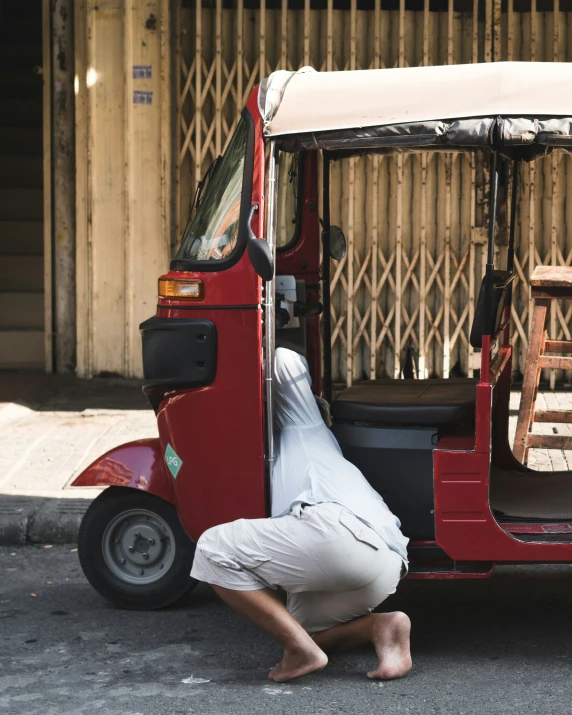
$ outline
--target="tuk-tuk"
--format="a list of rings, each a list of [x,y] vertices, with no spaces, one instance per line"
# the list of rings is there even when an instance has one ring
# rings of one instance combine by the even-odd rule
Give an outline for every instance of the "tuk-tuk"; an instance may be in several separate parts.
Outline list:
[[[124,444],[99,458],[76,479],[73,486],[107,487],[88,509],[79,533],[79,555],[86,577],[103,596],[125,608],[158,608],[173,602],[194,585],[189,577],[196,540],[208,527],[237,519],[268,517],[273,455],[273,353],[276,345],[293,348],[307,357],[315,393],[330,403],[332,429],[347,459],[358,467],[401,521],[404,534],[410,538],[410,578],[478,578],[490,576],[495,564],[572,562],[572,472],[540,473],[525,467],[513,457],[508,438],[511,361],[510,328],[517,200],[513,189],[507,264],[494,267],[500,156],[511,162],[514,189],[522,163],[572,145],[572,65],[563,63],[497,63],[322,73],[306,68],[297,72],[277,71],[253,90],[226,151],[208,171],[169,272],[159,278],[157,314],[141,324],[145,392],[157,416],[159,437]],[[481,353],[479,379],[380,379],[360,381],[339,391],[332,385],[330,265],[346,252],[343,231],[330,223],[330,173],[332,162],[354,155],[430,152],[485,152],[491,159],[487,261],[469,339]],[[298,218],[293,237],[277,251],[276,238],[284,201],[279,200],[280,167],[295,153]]]

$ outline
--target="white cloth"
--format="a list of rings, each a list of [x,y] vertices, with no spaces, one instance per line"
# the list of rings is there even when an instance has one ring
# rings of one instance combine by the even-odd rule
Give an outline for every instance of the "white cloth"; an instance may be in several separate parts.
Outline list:
[[[276,439],[274,470],[271,487],[271,505],[272,517],[289,513],[299,504],[315,504],[323,502],[334,502],[342,505],[373,529],[391,549],[407,560],[407,538],[401,533],[399,520],[389,509],[382,498],[371,486],[359,470],[344,458],[336,439],[323,420],[311,389],[311,380],[305,359],[291,350],[278,348],[275,353],[275,417]]]
[[[208,529],[198,540],[191,576],[216,586],[240,591],[282,587],[287,593],[287,608],[294,618],[311,634],[369,613],[395,591],[402,574],[403,559],[390,549],[378,534],[340,504],[323,503],[298,508],[294,513],[272,519],[242,519]]]

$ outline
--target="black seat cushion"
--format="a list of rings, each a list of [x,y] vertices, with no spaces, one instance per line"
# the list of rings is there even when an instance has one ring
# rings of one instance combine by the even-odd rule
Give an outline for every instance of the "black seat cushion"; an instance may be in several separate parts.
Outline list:
[[[433,426],[438,427],[472,423],[475,418],[476,380],[460,378],[449,379],[405,380],[384,379],[359,382],[339,394],[332,403],[331,410],[333,420],[397,426]]]

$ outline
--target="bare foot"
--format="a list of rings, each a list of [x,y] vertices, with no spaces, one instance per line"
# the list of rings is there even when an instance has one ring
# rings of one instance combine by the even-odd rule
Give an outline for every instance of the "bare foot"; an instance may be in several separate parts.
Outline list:
[[[282,661],[275,666],[270,672],[268,678],[276,682],[285,682],[313,672],[321,670],[327,666],[328,659],[325,653],[316,645],[312,643],[307,649],[295,651],[285,651]]]
[[[368,678],[379,679],[394,679],[403,677],[411,670],[412,662],[410,651],[410,637],[411,623],[409,617],[400,611],[384,614],[375,614],[372,629],[372,639],[378,659],[378,668],[368,673]]]

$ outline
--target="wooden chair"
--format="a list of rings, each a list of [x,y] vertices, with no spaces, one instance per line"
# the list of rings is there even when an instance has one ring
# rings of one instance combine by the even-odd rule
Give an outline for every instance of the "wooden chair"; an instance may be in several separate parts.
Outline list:
[[[532,296],[534,303],[531,331],[514,446],[513,451],[516,458],[525,465],[528,461],[529,448],[562,449],[572,449],[572,435],[537,435],[531,433],[534,423],[572,423],[572,411],[558,410],[535,410],[541,369],[572,369],[572,357],[563,357],[562,354],[572,353],[572,341],[551,340],[547,338],[547,328],[550,312],[551,301],[555,299],[572,299],[572,267],[538,266],[533,272],[530,283]],[[560,353],[561,355],[550,355],[546,353]]]

